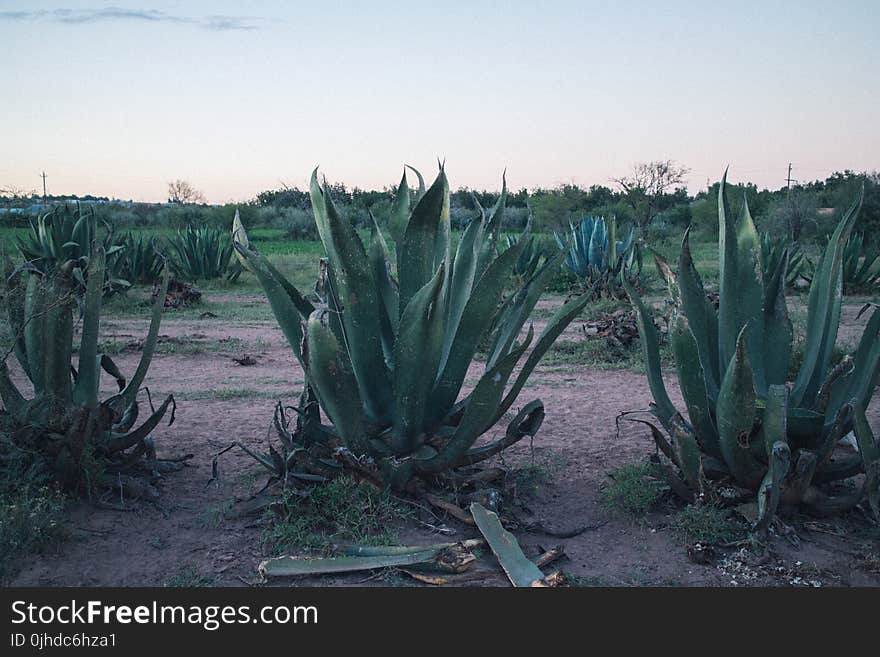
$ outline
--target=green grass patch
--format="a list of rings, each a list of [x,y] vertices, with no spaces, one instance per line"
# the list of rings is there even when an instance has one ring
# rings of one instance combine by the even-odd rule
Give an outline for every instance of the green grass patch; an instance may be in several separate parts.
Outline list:
[[[188,336],[172,337],[159,336],[154,353],[163,354],[178,354],[189,355],[218,352],[241,353],[246,350],[258,350],[264,348],[265,344],[249,343],[241,339],[232,337],[219,339],[211,339]],[[113,355],[128,352],[137,352],[142,350],[142,343],[136,340],[119,340],[114,338],[103,342],[99,346],[99,350],[104,353]]]
[[[548,454],[534,455],[530,462],[513,470],[517,493],[521,495],[533,495],[539,492],[541,488],[553,480],[566,465],[565,459],[560,455],[554,452]]]
[[[663,488],[650,474],[646,464],[628,464],[614,470],[609,473],[610,480],[604,484],[600,492],[600,502],[605,509],[616,514],[638,518],[642,518],[655,506],[662,496]]]
[[[258,390],[253,388],[243,387],[238,388],[222,388],[207,390],[189,391],[175,394],[175,398],[179,401],[218,400],[247,399],[295,399],[299,393],[292,389],[288,390]]]
[[[394,527],[411,515],[411,511],[386,492],[381,492],[366,484],[361,484],[346,475],[314,488],[306,498],[292,493],[287,494],[277,509],[268,513],[269,524],[264,533],[264,544],[268,552],[275,555],[291,552],[308,552],[329,553],[337,543],[374,545],[395,544],[397,539]]]
[[[45,485],[41,486],[28,483],[21,485],[14,485],[19,482],[9,482],[7,489],[0,496],[0,581],[4,581],[13,574],[14,569],[13,562],[17,557],[34,554],[50,547],[61,541],[64,534],[60,526],[65,506],[65,499],[61,494]]]
[[[644,369],[640,351],[636,350],[614,350],[602,339],[586,339],[582,340],[557,340],[544,356],[543,365],[548,366],[559,366],[570,365],[585,366],[600,369]]]
[[[745,539],[748,533],[748,528],[745,521],[736,516],[732,511],[712,505],[689,505],[674,517],[670,526],[675,531],[685,537],[688,541],[720,545],[732,543]]]

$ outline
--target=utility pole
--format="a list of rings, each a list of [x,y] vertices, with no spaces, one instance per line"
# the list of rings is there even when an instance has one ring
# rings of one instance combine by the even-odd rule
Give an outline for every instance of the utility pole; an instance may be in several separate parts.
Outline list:
[[[44,170],[41,175],[43,186],[43,196],[44,204],[48,203],[47,202],[46,180],[46,174]]]
[[[791,187],[791,184],[793,181],[791,177],[792,165],[792,163],[788,163],[788,172],[786,180],[787,184],[787,189],[790,194]]]

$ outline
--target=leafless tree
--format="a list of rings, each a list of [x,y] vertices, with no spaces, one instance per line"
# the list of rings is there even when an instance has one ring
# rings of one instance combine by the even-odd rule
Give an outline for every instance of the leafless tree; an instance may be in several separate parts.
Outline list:
[[[0,186],[0,198],[2,198],[7,208],[13,207],[31,198],[36,195],[36,190],[20,188],[14,185]]]
[[[816,201],[813,196],[803,193],[799,190],[792,190],[781,204],[775,208],[771,218],[787,235],[789,239],[795,242],[799,241],[803,231],[809,223],[815,222],[817,213]]]
[[[689,171],[687,167],[681,166],[670,160],[638,163],[633,166],[632,173],[628,176],[612,179],[623,191],[627,204],[632,207],[638,224],[642,241],[646,240],[649,225],[658,211],[658,207],[663,195],[683,185],[686,176]]]
[[[205,203],[205,198],[202,192],[194,188],[188,181],[178,179],[168,183],[168,202],[178,204],[186,204]]]

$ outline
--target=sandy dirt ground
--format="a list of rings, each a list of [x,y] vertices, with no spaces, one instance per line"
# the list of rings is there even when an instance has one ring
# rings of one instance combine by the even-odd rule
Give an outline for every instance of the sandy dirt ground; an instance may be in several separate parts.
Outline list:
[[[162,322],[163,352],[155,355],[147,382],[155,398],[173,391],[178,400],[176,423],[153,432],[160,455],[194,454],[189,467],[163,479],[160,504],[136,503],[129,512],[99,509],[84,502],[75,504],[65,526],[68,538],[50,553],[23,556],[11,584],[22,586],[159,586],[186,569],[217,585],[244,586],[255,581],[257,564],[265,557],[259,518],[224,519],[223,511],[233,499],[245,497],[266,479],[255,461],[236,449],[220,460],[219,479],[211,483],[213,456],[236,439],[258,449],[265,446],[275,400],[294,401],[303,380],[302,373],[275,322],[228,322],[220,319],[178,320],[170,311]],[[800,547],[778,538],[765,562],[757,565],[730,549],[705,566],[689,559],[686,539],[669,527],[674,509],[668,505],[640,520],[616,516],[601,506],[598,495],[612,468],[644,459],[653,449],[645,427],[623,421],[618,435],[614,420],[622,410],[647,408],[650,398],[645,376],[637,372],[568,367],[539,367],[517,403],[542,398],[548,415],[533,445],[521,443],[505,453],[504,464],[551,463],[551,477],[522,500],[531,512],[526,518],[557,530],[589,525],[596,528],[564,540],[538,533],[517,532],[526,553],[531,556],[552,545],[563,544],[567,558],[554,565],[582,583],[601,585],[880,585],[876,562],[865,558],[865,549],[878,556],[877,541],[866,543],[850,534],[852,519],[798,525]],[[116,360],[124,372],[133,372],[140,354],[136,342],[146,334],[146,321],[110,319],[103,326],[103,338],[124,345]],[[416,583],[399,576],[356,574],[351,576],[272,581],[270,585],[289,586],[357,584],[382,585]],[[489,555],[482,555],[474,585],[507,586],[507,581]],[[425,544],[449,539],[414,523],[400,529],[401,541]],[[476,536],[476,530],[452,519],[443,519],[453,541]],[[855,321],[858,306],[845,307],[843,339],[848,339],[865,320]],[[257,364],[241,367],[232,358],[251,354]],[[880,413],[876,400],[870,411],[871,424],[880,428]],[[681,409],[676,384],[668,388]],[[572,338],[581,330],[577,324],[568,330]]]

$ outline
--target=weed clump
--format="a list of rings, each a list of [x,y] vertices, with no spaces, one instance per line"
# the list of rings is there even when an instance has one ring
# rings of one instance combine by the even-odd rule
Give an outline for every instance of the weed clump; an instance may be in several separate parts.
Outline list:
[[[637,518],[642,518],[655,506],[662,496],[663,488],[651,476],[646,464],[628,464],[616,469],[609,473],[610,481],[603,486],[600,495],[602,505],[611,512]]]
[[[305,496],[298,492],[289,492],[268,512],[268,526],[264,533],[264,545],[268,552],[275,555],[290,551],[304,551],[328,554],[339,543],[378,545],[395,543],[397,539],[393,527],[412,514],[388,493],[357,481],[353,477],[341,476],[314,488]]]
[[[748,527],[746,523],[734,515],[729,509],[725,509],[712,505],[689,505],[674,517],[671,528],[675,531],[685,536],[689,541],[717,545],[724,545],[734,543],[745,539],[748,534]]]

